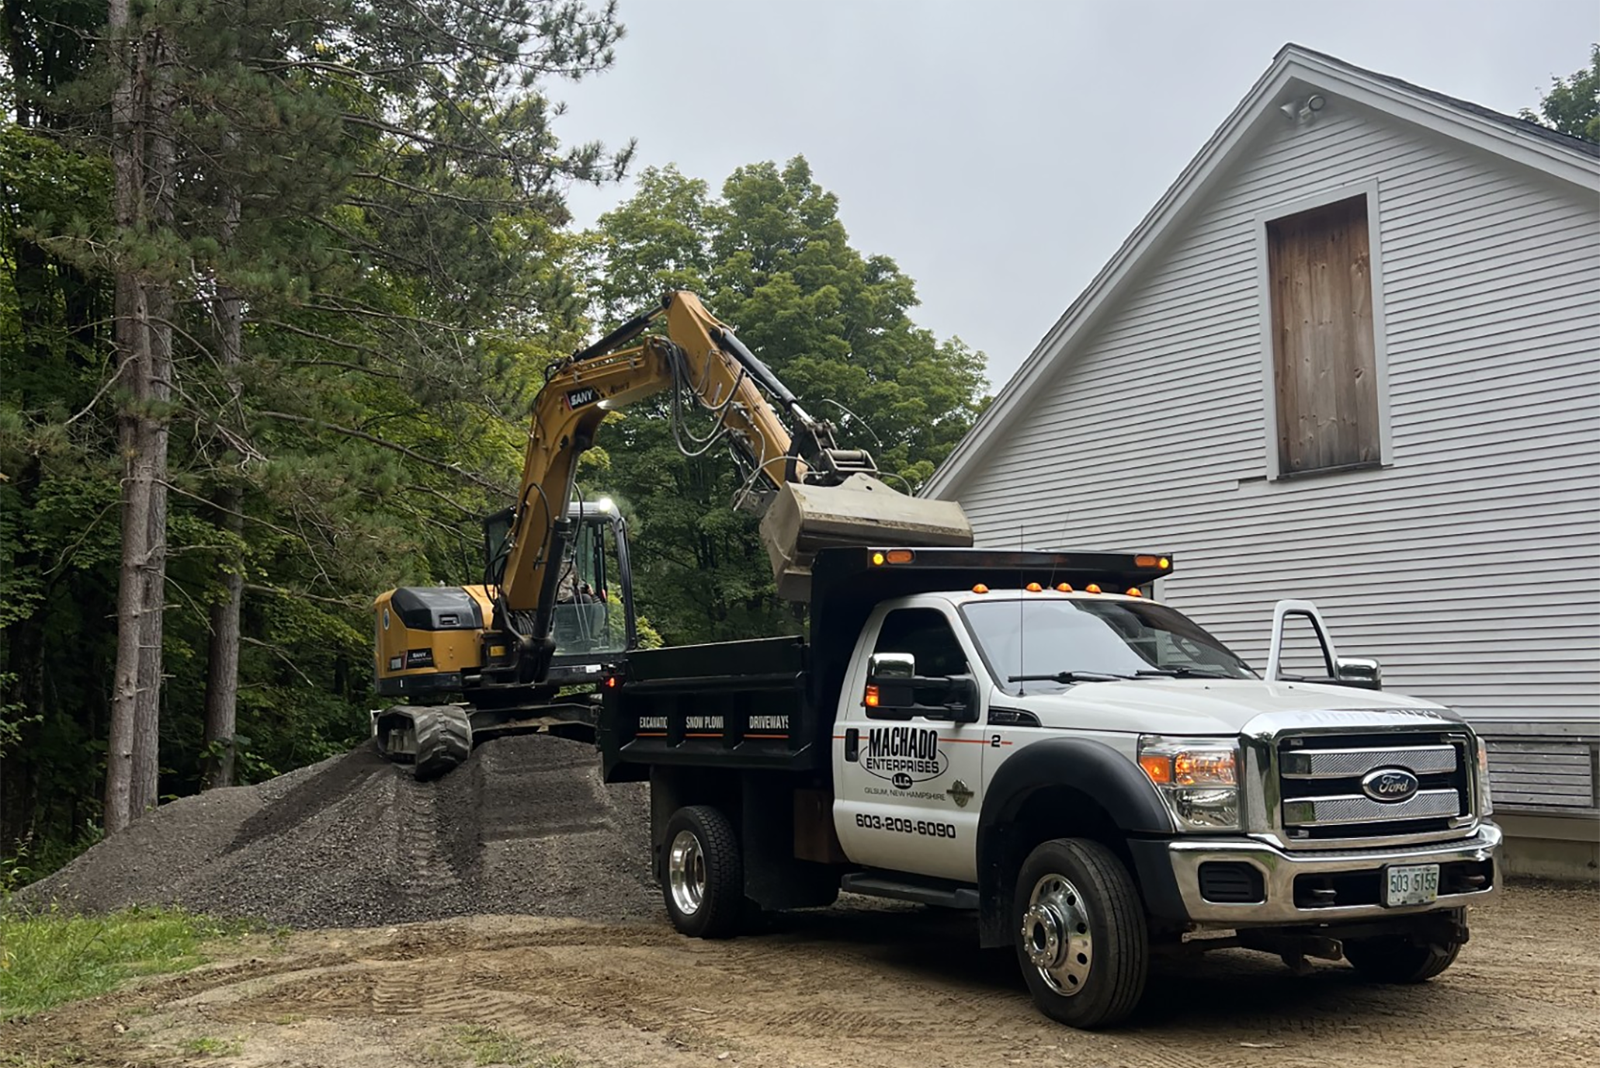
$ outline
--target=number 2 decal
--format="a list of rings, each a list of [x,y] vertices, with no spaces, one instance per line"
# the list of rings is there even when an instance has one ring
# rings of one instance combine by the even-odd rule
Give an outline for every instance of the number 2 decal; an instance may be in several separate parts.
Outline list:
[[[990,743],[990,747],[999,748],[1002,744],[1002,735],[996,734],[991,736]]]

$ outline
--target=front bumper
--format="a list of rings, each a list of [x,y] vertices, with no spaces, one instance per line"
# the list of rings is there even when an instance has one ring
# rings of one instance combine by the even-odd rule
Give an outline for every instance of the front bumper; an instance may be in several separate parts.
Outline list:
[[[1494,856],[1503,836],[1497,825],[1484,820],[1471,837],[1446,842],[1375,849],[1292,853],[1253,839],[1188,839],[1163,842],[1177,896],[1188,921],[1207,925],[1234,928],[1267,925],[1307,925],[1412,915],[1478,903],[1497,894],[1500,873]],[[1453,871],[1444,865],[1482,865],[1488,876],[1480,889],[1448,893],[1442,884],[1437,901],[1421,905],[1386,907],[1365,888],[1376,885],[1385,866],[1439,863],[1443,872]],[[1261,873],[1261,899],[1249,902],[1208,901],[1202,892],[1200,865],[1215,862],[1248,864]],[[1314,903],[1308,901],[1308,886],[1350,887]]]

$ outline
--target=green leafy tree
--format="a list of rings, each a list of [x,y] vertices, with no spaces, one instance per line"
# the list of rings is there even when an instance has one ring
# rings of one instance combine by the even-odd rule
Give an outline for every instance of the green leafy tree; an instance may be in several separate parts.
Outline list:
[[[916,288],[889,257],[864,255],[853,247],[838,216],[838,199],[815,182],[803,157],[781,166],[767,162],[737,169],[713,198],[705,184],[669,168],[646,170],[631,201],[603,217],[586,245],[596,302],[614,319],[652,304],[669,288],[691,288],[798,394],[811,413],[837,422],[841,442],[871,450],[886,479],[909,492],[926,479],[970,426],[981,405],[983,359],[955,338],[941,342],[911,320]],[[607,491],[628,504],[633,520],[641,602],[667,642],[724,639],[793,630],[792,609],[776,599],[769,566],[751,516],[730,506],[741,486],[733,461],[721,453],[686,458],[674,440],[667,397],[627,410],[606,426]]]
[[[1591,46],[1590,65],[1567,78],[1553,77],[1550,91],[1542,94],[1538,113],[1525,108],[1520,113],[1522,118],[1549,126],[1567,134],[1600,143],[1600,43]]]

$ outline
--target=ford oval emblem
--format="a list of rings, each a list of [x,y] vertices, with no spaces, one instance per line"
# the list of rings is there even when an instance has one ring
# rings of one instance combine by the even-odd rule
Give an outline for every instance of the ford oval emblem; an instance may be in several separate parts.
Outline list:
[[[1364,793],[1375,801],[1390,803],[1404,802],[1416,795],[1420,786],[1417,776],[1403,768],[1380,768],[1369,773],[1362,779],[1361,786]]]

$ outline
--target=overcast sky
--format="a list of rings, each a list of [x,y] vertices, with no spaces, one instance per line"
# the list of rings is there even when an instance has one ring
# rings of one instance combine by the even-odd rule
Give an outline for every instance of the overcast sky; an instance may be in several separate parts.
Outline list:
[[[921,304],[914,317],[942,338],[956,335],[987,354],[991,389],[1005,382],[1289,41],[1507,113],[1534,106],[1552,78],[1586,66],[1590,42],[1600,39],[1600,5],[1593,0],[1404,2],[1145,2],[1080,0],[620,0],[626,30],[613,70],[582,83],[555,87],[570,109],[559,128],[565,140],[638,141],[637,168],[671,163],[716,188],[737,165],[805,155],[819,184],[838,195],[842,218],[857,249],[891,256],[917,283]],[[588,225],[631,193],[631,183],[602,190],[574,189],[570,201],[579,225]]]

